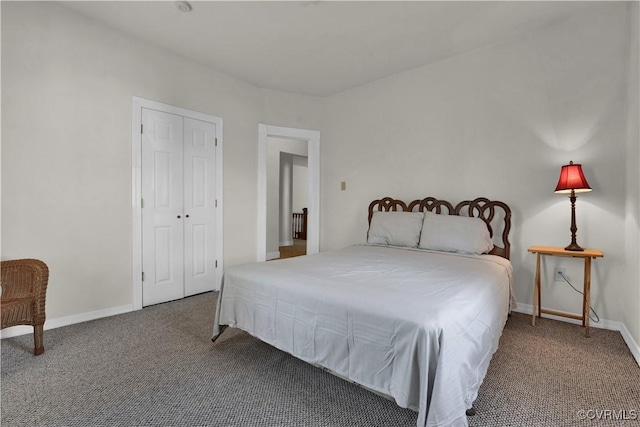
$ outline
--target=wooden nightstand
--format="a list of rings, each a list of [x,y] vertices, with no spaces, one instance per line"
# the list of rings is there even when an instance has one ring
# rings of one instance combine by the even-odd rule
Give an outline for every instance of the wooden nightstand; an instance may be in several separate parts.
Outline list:
[[[589,249],[582,251],[568,251],[563,248],[555,247],[531,246],[528,251],[537,255],[536,260],[536,271],[534,284],[532,325],[535,326],[536,314],[539,318],[542,313],[582,320],[582,326],[585,327],[585,336],[589,337],[590,286],[591,284],[591,260],[599,257],[603,257],[603,253],[599,250]],[[541,308],[541,286],[540,281],[541,259],[542,255],[563,257],[584,258],[584,264],[583,304],[582,316],[548,309]]]

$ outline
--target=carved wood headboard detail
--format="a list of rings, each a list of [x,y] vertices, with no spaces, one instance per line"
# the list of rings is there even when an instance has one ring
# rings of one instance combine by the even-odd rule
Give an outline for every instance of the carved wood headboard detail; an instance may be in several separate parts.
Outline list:
[[[499,201],[492,201],[483,197],[460,202],[454,207],[452,203],[432,197],[428,197],[420,200],[415,200],[406,205],[403,201],[387,197],[378,200],[374,200],[369,206],[368,220],[370,225],[374,211],[409,211],[422,212],[427,211],[439,214],[459,215],[480,218],[486,223],[492,239],[494,237],[494,229],[501,232],[502,247],[496,244],[490,254],[497,255],[509,260],[510,250],[510,244],[508,237],[511,226],[511,210],[506,203]]]

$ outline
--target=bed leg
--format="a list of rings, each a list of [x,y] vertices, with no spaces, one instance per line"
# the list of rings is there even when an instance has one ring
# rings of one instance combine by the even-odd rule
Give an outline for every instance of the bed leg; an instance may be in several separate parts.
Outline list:
[[[221,325],[219,334],[211,339],[212,342],[215,343],[217,339],[221,336],[228,326],[229,325]]]
[[[472,416],[476,415],[476,411],[474,407],[473,406],[465,411],[467,416]]]

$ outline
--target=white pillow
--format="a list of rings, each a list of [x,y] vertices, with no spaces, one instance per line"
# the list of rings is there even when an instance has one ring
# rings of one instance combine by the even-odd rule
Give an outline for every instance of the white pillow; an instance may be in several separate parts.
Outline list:
[[[423,249],[451,252],[475,254],[481,254],[490,252],[493,248],[493,245],[488,228],[485,222],[481,218],[459,216],[457,215],[436,214],[429,212],[425,212],[419,247]]]
[[[417,247],[419,240],[424,216],[422,212],[418,212],[374,211],[368,234],[367,242],[370,244],[376,244],[400,246],[411,247]]]

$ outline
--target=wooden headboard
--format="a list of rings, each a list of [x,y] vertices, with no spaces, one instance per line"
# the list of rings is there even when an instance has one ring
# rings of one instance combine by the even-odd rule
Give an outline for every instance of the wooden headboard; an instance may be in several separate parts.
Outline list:
[[[509,260],[510,250],[510,244],[508,237],[511,226],[511,211],[508,205],[503,202],[490,200],[482,197],[469,201],[463,201],[454,206],[451,202],[430,197],[419,200],[415,200],[407,204],[403,201],[387,197],[378,200],[374,200],[369,206],[368,220],[370,225],[374,211],[395,211],[422,212],[427,211],[439,214],[459,215],[480,218],[486,223],[492,239],[495,231],[500,234],[502,246],[498,246],[494,240],[494,247],[490,254],[497,255]]]

